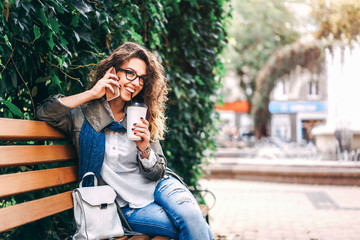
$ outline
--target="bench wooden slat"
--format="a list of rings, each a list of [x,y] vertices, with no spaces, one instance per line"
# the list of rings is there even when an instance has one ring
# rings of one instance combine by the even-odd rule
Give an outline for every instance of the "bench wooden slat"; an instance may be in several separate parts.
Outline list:
[[[31,191],[52,187],[62,185],[73,182],[77,181],[77,167],[72,166],[70,167],[66,167],[51,169],[42,170],[27,172],[8,174],[0,175],[0,197],[10,196]]]
[[[165,236],[157,236],[153,238],[152,238],[146,235],[137,235],[139,236],[134,236],[129,238],[129,236],[119,237],[121,238],[116,238],[116,240],[170,240],[170,238]]]
[[[46,123],[41,121],[27,120],[14,119],[0,118],[0,140],[11,140],[9,141],[16,140],[50,140],[65,139],[64,134],[60,131],[52,127]]]
[[[47,163],[64,161],[76,158],[73,147],[70,145],[14,145],[10,146],[8,145],[6,146],[0,146],[0,167],[7,167],[25,165],[30,165],[42,163]]]
[[[137,235],[139,236],[134,236],[128,239],[131,240],[149,240],[153,239],[149,236],[145,235]]]
[[[153,240],[170,240],[170,238],[165,236],[157,236],[152,239]]]
[[[199,204],[199,206],[204,216],[207,216],[208,215],[209,207],[205,204]]]
[[[24,224],[32,222],[52,215],[73,208],[73,203],[71,195],[71,191],[63,193],[27,202],[3,208],[0,208],[0,232],[6,231]]]

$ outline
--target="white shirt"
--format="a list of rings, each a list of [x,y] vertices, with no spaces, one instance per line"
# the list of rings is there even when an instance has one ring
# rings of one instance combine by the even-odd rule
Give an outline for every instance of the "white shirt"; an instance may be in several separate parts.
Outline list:
[[[137,158],[137,151],[136,144],[134,141],[127,139],[126,132],[119,133],[108,129],[104,129],[105,135],[105,152],[103,165],[100,174],[104,181],[116,191],[117,195],[117,201],[121,207],[128,205],[132,208],[140,208],[145,206],[154,201],[154,192],[158,181],[152,181],[140,174],[139,164]],[[140,160],[144,168],[150,169],[156,164],[156,157],[154,151],[151,150],[149,158],[141,159]],[[113,115],[107,101],[103,104],[113,117]]]

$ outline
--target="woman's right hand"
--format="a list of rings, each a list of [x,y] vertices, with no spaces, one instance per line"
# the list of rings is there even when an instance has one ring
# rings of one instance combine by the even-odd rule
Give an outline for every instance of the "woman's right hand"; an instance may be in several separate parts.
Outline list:
[[[105,95],[106,89],[110,90],[114,95],[115,91],[115,87],[121,87],[119,83],[117,82],[120,80],[118,76],[115,74],[115,70],[114,67],[110,67],[112,68],[109,68],[102,78],[95,84],[93,88],[92,87],[89,91],[94,99],[96,99],[100,98]]]
[[[104,75],[95,85],[94,87],[89,90],[85,91],[81,93],[61,98],[61,102],[65,105],[71,108],[74,108],[88,101],[100,98],[105,95],[106,89],[108,89],[112,92],[114,93],[114,88],[115,86],[120,87],[120,84],[118,83],[119,79],[114,72],[115,72],[113,67],[111,67]]]

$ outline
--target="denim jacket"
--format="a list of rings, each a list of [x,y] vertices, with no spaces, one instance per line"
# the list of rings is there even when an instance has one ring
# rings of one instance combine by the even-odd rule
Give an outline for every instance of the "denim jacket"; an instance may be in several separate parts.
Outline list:
[[[59,100],[63,95],[59,94],[50,97],[43,101],[37,109],[36,119],[42,120],[64,132],[70,139],[74,145],[78,154],[79,152],[79,136],[85,117],[96,132],[100,132],[109,124],[114,121],[112,117],[101,102],[106,100],[103,98],[89,102],[83,105],[73,108],[73,109],[66,106]],[[159,141],[149,143],[154,151],[157,159],[155,166],[150,170],[145,169],[138,159],[141,174],[154,181],[161,179],[165,173],[167,161],[163,154]],[[126,127],[126,116],[122,123],[122,125]]]

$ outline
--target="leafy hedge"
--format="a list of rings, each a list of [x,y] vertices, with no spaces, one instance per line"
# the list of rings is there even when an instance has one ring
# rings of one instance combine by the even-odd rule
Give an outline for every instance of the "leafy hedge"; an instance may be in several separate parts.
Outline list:
[[[133,41],[144,45],[155,52],[164,64],[171,89],[167,112],[168,120],[167,124],[170,130],[162,143],[171,168],[182,175],[188,184],[195,187],[201,174],[201,164],[207,156],[205,150],[214,149],[215,144],[213,136],[216,131],[214,125],[214,112],[215,102],[219,99],[216,93],[220,86],[219,72],[223,69],[218,57],[224,46],[225,34],[224,21],[228,14],[223,7],[227,4],[227,0],[161,0],[137,1],[121,0],[115,1],[85,0],[36,0],[32,1],[4,0],[0,6],[0,56],[0,117],[33,119],[35,106],[48,96],[59,92],[69,95],[83,91],[87,84],[87,75],[92,67],[105,56],[125,41]]]
[[[169,119],[168,124],[171,130],[164,145],[171,166],[183,174],[188,183],[194,184],[197,180],[190,180],[203,155],[203,151],[214,145],[211,136],[214,129],[212,116],[216,98],[216,91],[221,85],[216,73],[222,67],[217,56],[223,48],[225,33],[223,23],[227,13],[223,10],[224,1],[145,1],[140,3],[129,1],[79,1],[47,0],[45,1],[6,1],[0,9],[3,13],[0,23],[1,84],[0,95],[4,104],[11,107],[10,102],[19,107],[25,118],[32,118],[33,114],[31,102],[31,96],[35,105],[48,96],[55,93],[73,94],[83,90],[87,82],[86,76],[92,66],[124,41],[134,41],[145,45],[157,53],[165,66],[172,89],[168,114]],[[14,114],[22,116],[21,112],[8,108],[1,108],[1,116],[10,117]]]

